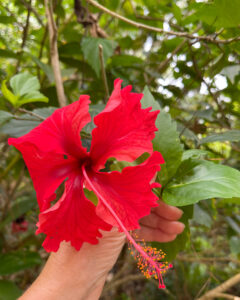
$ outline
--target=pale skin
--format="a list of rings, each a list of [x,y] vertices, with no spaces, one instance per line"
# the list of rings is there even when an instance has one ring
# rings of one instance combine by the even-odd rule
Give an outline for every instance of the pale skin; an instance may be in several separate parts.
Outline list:
[[[126,240],[124,234],[118,232],[115,228],[110,232],[102,232],[103,236],[97,245],[91,245],[85,242],[80,251],[76,251],[69,243],[62,242],[60,248],[56,253],[52,253],[39,276],[31,286],[19,299],[20,300],[89,300],[94,300],[99,299],[108,273],[112,268],[116,261]],[[153,209],[150,215],[145,217],[140,220],[141,228],[136,231],[138,237],[147,241],[169,242],[175,239],[177,235],[181,233],[184,229],[184,224],[178,221],[182,215],[182,211],[175,207],[170,206],[160,201],[159,206]]]

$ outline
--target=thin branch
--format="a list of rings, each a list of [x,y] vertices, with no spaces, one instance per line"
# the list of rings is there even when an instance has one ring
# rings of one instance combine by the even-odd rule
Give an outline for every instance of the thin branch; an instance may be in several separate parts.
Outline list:
[[[88,2],[94,6],[108,14],[125,22],[138,28],[152,31],[166,35],[172,36],[183,37],[187,38],[192,40],[205,41],[216,44],[228,44],[233,42],[240,41],[240,36],[224,40],[216,39],[214,37],[210,36],[198,36],[190,34],[186,32],[167,31],[163,29],[151,26],[146,25],[132,20],[118,14],[112,11],[100,4],[93,0],[87,0],[87,3]]]
[[[223,298],[233,300],[240,300],[240,297],[238,297],[234,295],[223,293],[215,293],[212,298]]]
[[[60,67],[59,57],[57,45],[57,29],[56,24],[54,20],[52,4],[52,0],[44,0],[45,4],[46,14],[48,22],[49,37],[50,45],[51,62],[54,74],[55,81],[59,104],[61,108],[67,104],[67,103],[65,95],[64,90],[61,74]]]
[[[29,111],[23,108],[22,108],[17,109],[21,112],[28,114],[35,117],[40,120],[43,121],[45,120],[45,118],[31,111]]]
[[[217,287],[211,290],[202,296],[203,297],[198,298],[198,300],[205,300],[219,297],[219,293],[224,294],[222,293],[228,290],[228,289],[237,284],[240,282],[240,273],[239,273],[223,283]],[[239,299],[239,297],[233,296],[236,298],[230,298],[233,299]],[[228,299],[230,299],[229,297]]]
[[[103,47],[100,43],[99,45],[99,56],[101,67],[102,76],[105,90],[106,97],[105,102],[106,102],[109,97],[109,90],[107,80],[106,74],[104,66],[103,48]]]
[[[27,9],[32,11],[34,14],[39,23],[43,28],[44,26],[44,25],[38,13],[35,9],[34,7],[33,7],[28,3],[24,0],[20,0],[20,1]]]
[[[27,16],[25,26],[23,27],[23,31],[21,47],[20,53],[19,53],[17,62],[16,67],[15,73],[18,73],[19,69],[23,54],[23,52],[27,39],[28,31],[29,27],[29,23],[31,11],[31,4],[32,0],[29,0],[28,6],[27,9]]]

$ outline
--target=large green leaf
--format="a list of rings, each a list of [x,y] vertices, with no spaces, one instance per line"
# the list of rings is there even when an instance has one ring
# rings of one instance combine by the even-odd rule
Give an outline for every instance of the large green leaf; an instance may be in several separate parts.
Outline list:
[[[221,133],[217,133],[206,137],[200,140],[199,143],[202,144],[214,142],[219,141],[240,141],[240,130],[231,130]]]
[[[218,28],[222,28],[222,27],[226,28],[235,27],[239,25],[240,23],[240,4],[239,0],[214,0],[214,1],[210,3],[206,3],[202,4],[196,14],[197,18],[198,18],[203,21],[212,26],[214,25]]]
[[[0,300],[15,300],[19,297],[21,296],[22,292],[17,286],[17,285],[10,281],[6,280],[0,280]]]
[[[201,200],[218,197],[219,198],[223,198],[240,197],[240,191],[239,187],[240,181],[240,172],[227,166],[216,164],[208,161],[191,159],[182,162],[175,177],[175,180],[166,187],[163,192],[163,200],[170,205],[179,206],[183,206],[195,203]]]
[[[48,102],[48,98],[39,92],[40,86],[39,82],[37,78],[37,77],[31,75],[27,73],[21,73],[14,76],[10,79],[10,85],[14,93],[13,93],[8,89],[6,85],[6,81],[3,81],[2,86],[2,92],[4,96],[13,106],[17,108],[27,103],[36,102]]]
[[[183,232],[179,235],[177,237],[174,241],[167,243],[163,243],[153,242],[152,245],[157,248],[163,250],[163,251],[166,255],[166,259],[171,262],[176,256],[180,251],[184,250],[187,242],[188,242],[190,235],[189,225],[188,221],[192,218],[193,214],[193,207],[194,206],[191,205],[180,208],[183,210],[183,214],[180,220],[181,222],[185,224],[185,228]]]
[[[164,184],[172,178],[181,162],[182,155],[183,151],[183,148],[180,142],[179,138],[179,134],[176,127],[176,123],[171,119],[171,116],[162,109],[160,107],[159,103],[155,101],[154,97],[149,90],[147,86],[144,89],[144,96],[141,101],[144,108],[148,107],[152,107],[153,110],[160,110],[159,114],[156,121],[156,126],[159,130],[155,133],[155,137],[153,141],[153,146],[154,150],[161,152],[165,161],[165,163],[162,168],[159,174],[160,183]]]
[[[40,124],[40,121],[35,121],[26,119],[18,120],[12,119],[1,127],[0,131],[3,133],[8,135],[12,137],[19,137],[27,133],[34,128]]]
[[[82,40],[81,45],[84,56],[84,57],[88,63],[95,71],[98,77],[100,74],[101,66],[99,56],[99,45],[101,44],[103,48],[103,54],[104,64],[105,66],[108,59],[108,58],[112,56],[115,49],[117,45],[116,42],[104,39],[98,38],[88,37],[84,37]]]
[[[39,90],[40,89],[40,85],[38,80],[37,77],[33,76],[28,73],[21,73],[14,76],[10,79],[10,85],[13,90],[14,94],[17,95],[21,96],[30,92]]]
[[[35,252],[25,251],[14,251],[16,252],[1,253],[0,256],[0,262],[1,260],[0,269],[0,275],[5,275],[12,274],[19,271],[38,265],[40,265],[42,262],[41,258],[39,254]]]

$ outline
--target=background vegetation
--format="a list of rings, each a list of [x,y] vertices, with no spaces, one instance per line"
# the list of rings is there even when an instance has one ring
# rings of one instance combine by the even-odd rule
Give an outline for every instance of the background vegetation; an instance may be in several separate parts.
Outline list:
[[[143,105],[162,106],[158,123],[159,131],[154,142],[155,149],[161,151],[166,161],[166,165],[160,175],[159,180],[163,185],[161,195],[166,202],[181,207],[184,211],[183,220],[187,226],[184,232],[175,242],[160,245],[174,265],[174,269],[167,274],[165,280],[168,289],[158,290],[155,282],[145,280],[138,271],[128,251],[124,249],[118,262],[110,274],[101,299],[135,299],[197,299],[218,286],[212,297],[223,299],[232,295],[240,295],[240,274],[240,218],[239,214],[240,192],[240,176],[236,169],[240,169],[240,22],[240,0],[216,0],[212,1],[188,0],[105,0],[97,2],[104,7],[98,7],[94,1],[68,0],[51,1],[35,0],[2,0],[0,7],[0,79],[1,83],[0,110],[0,300],[14,299],[24,291],[38,274],[47,256],[41,245],[44,236],[35,236],[38,208],[32,183],[20,154],[7,144],[7,138],[21,136],[39,124],[58,107],[77,100],[80,94],[90,94],[92,102],[91,111],[92,117],[102,110],[112,88],[114,78],[121,77],[125,84],[131,84],[136,92],[144,92]],[[89,124],[81,136],[87,141],[93,125]],[[221,284],[230,278],[229,288],[222,289]],[[60,65],[63,87],[57,70]]]

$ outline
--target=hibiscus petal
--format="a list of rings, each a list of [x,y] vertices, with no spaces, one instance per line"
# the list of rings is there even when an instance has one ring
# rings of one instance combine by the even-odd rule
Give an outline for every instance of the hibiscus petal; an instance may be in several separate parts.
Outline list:
[[[69,156],[66,160],[62,154],[58,154],[51,152],[48,153],[40,152],[33,144],[25,142],[25,143],[16,144],[15,146],[18,150],[22,152],[23,157],[28,169],[33,182],[34,187],[36,191],[38,203],[41,211],[42,211],[50,207],[50,201],[54,200],[56,196],[55,191],[64,180],[74,169],[78,168],[78,162],[73,158]]]
[[[135,93],[131,93],[131,86],[128,86],[121,90],[121,80],[117,80],[115,83],[115,88],[105,109],[93,119],[97,127],[92,132],[92,141],[90,153],[94,166],[96,170],[103,168],[105,163],[108,158],[113,157],[117,158],[118,160],[133,161],[138,157],[145,152],[152,153],[152,143],[151,141],[154,137],[154,133],[157,129],[155,126],[155,121],[159,112],[159,111],[150,112],[151,108],[141,109],[141,105],[140,101],[143,95]]]
[[[65,190],[60,200],[53,206],[39,215],[38,229],[37,233],[44,232],[47,236],[43,244],[44,248],[48,251],[57,251],[62,240],[69,241],[76,250],[79,250],[84,242],[95,244],[99,243],[97,237],[101,237],[103,235],[98,231],[100,229],[109,231],[112,227],[96,215],[96,208],[93,203],[86,198],[83,191],[83,180],[80,174],[72,174],[66,182],[65,185]]]
[[[79,100],[65,107],[58,109],[48,118],[44,121],[38,126],[32,130],[27,134],[17,139],[9,138],[9,145],[13,144],[16,148],[16,145],[24,143],[29,142],[35,145],[41,151],[45,152],[49,152],[56,151],[57,153],[68,154],[80,158],[84,157],[86,154],[86,149],[82,147],[80,136],[80,131],[91,119],[90,115],[88,111],[89,100],[89,96],[85,95],[81,95]]]
[[[161,185],[154,183],[150,183],[156,172],[160,170],[160,164],[164,163],[164,160],[159,152],[154,152],[143,164],[136,166],[123,168],[122,173],[116,171],[109,173],[99,172],[95,172],[91,170],[83,170],[83,173],[88,184],[98,197],[99,201],[97,208],[97,215],[113,226],[118,226],[121,232],[123,230],[116,219],[104,203],[105,202],[109,205],[121,221],[126,230],[133,230],[139,227],[138,220],[144,216],[149,215],[151,207],[158,206],[157,202],[158,198],[152,191],[152,187],[158,187]]]

